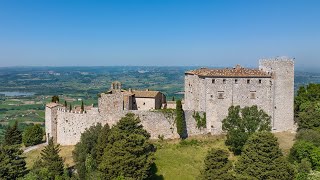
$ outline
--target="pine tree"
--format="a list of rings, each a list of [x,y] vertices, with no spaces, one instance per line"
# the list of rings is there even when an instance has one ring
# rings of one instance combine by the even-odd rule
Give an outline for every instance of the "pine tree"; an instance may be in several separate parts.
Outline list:
[[[209,150],[204,161],[205,166],[201,173],[200,179],[207,180],[229,180],[233,179],[232,174],[231,175],[230,171],[232,168],[232,164],[228,159],[229,154],[226,150],[218,149],[212,149],[210,150]]]
[[[104,174],[104,179],[113,179],[122,176],[126,179],[135,179],[140,180],[149,178],[151,175],[151,166],[153,163],[154,158],[153,158],[155,149],[153,145],[149,143],[150,134],[146,131],[140,123],[139,118],[135,118],[134,114],[129,113],[124,117],[112,128],[108,137],[108,143],[104,151],[103,155],[102,160],[99,166],[99,170]]]
[[[14,124],[12,127],[8,126],[5,133],[4,140],[4,145],[17,145],[22,143],[22,133],[18,128],[18,123],[16,120]]]
[[[250,176],[259,179],[269,179],[288,180],[292,180],[295,175],[294,170],[291,166],[283,156],[278,144],[277,139],[271,132],[262,131],[255,133],[249,138],[244,147],[241,155],[237,163],[235,168],[236,172],[242,175],[246,176]]]
[[[182,108],[182,105],[181,100],[177,100],[176,103],[176,117],[175,119],[177,128],[177,132],[180,136],[181,139],[185,139],[187,136],[186,124],[185,119],[184,112]]]
[[[26,173],[26,166],[25,168],[26,163],[24,158],[22,156],[22,150],[20,150],[18,145],[10,145],[12,146],[4,145],[0,145],[0,179],[16,179],[20,177],[23,177]]]
[[[55,176],[59,176],[63,174],[64,170],[64,166],[62,157],[59,156],[60,148],[60,144],[54,145],[53,140],[53,138],[50,138],[48,142],[48,145],[42,150],[41,155],[41,159],[43,166],[43,167],[47,168],[50,173],[50,178],[54,179]]]

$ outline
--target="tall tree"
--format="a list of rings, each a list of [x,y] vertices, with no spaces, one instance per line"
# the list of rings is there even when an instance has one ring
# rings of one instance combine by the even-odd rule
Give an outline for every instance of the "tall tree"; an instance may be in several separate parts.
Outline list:
[[[10,145],[12,146],[4,145],[0,145],[0,179],[16,179],[25,175],[26,173],[26,166],[25,168],[26,163],[24,158],[22,156],[22,150],[20,150],[18,145]]]
[[[177,100],[176,103],[176,116],[175,120],[177,128],[177,132],[180,136],[181,139],[185,139],[187,136],[186,124],[185,119],[184,112],[182,108],[182,105],[181,100]]]
[[[81,135],[80,142],[77,143],[73,152],[73,158],[76,165],[75,166],[79,175],[80,179],[84,179],[85,178],[88,171],[86,168],[86,164],[85,163],[89,155],[90,155],[93,160],[95,160],[97,156],[97,144],[99,135],[102,129],[102,125],[99,123],[96,125],[92,126],[88,129],[85,130]],[[94,161],[94,164],[96,164],[96,161]]]
[[[66,109],[67,107],[67,102],[65,100],[64,105]]]
[[[245,143],[250,136],[252,134],[257,131],[271,131],[271,127],[270,125],[271,121],[271,117],[266,114],[263,110],[259,110],[257,106],[245,107],[242,109],[238,106],[231,106],[228,111],[228,115],[222,122],[222,129],[227,132],[227,139],[225,143],[229,146],[230,150],[236,154],[240,154]]]
[[[153,163],[154,158],[153,158],[155,149],[153,145],[149,143],[150,134],[146,131],[140,123],[139,118],[136,118],[134,114],[130,113],[125,116],[126,117],[121,118],[119,122],[112,128],[108,137],[108,143],[104,151],[101,162],[99,166],[100,171],[104,174],[104,179],[113,179],[122,176],[126,179],[146,179],[151,176],[151,166]]]
[[[49,173],[50,178],[54,179],[56,177],[54,176],[59,176],[63,174],[64,170],[64,166],[62,157],[59,156],[60,149],[60,145],[59,144],[55,145],[53,141],[53,138],[50,138],[48,142],[48,145],[42,150],[41,155],[41,159],[43,167],[47,168],[50,174]]]
[[[108,137],[110,133],[110,128],[108,124],[106,124],[102,129],[99,135],[97,140],[96,151],[96,158],[97,164],[100,164],[102,160],[102,155],[103,157],[104,150],[106,147],[108,143]]]
[[[72,110],[72,106],[70,102],[69,109],[70,112]]]
[[[40,125],[38,124],[31,126],[26,127],[23,133],[23,142],[25,145],[26,146],[30,146],[34,145],[39,144],[42,142],[43,138],[44,132]]]
[[[201,174],[200,179],[207,180],[228,180],[234,179],[231,173],[230,172],[232,169],[232,164],[228,159],[229,154],[226,150],[218,149],[213,149],[209,150],[204,161],[204,168],[201,172]]]
[[[4,140],[4,145],[17,145],[22,143],[22,133],[18,128],[18,123],[16,120],[13,126],[8,126],[5,133]]]
[[[82,100],[81,107],[81,112],[84,112],[84,104]]]
[[[295,174],[294,170],[291,166],[286,160],[283,156],[278,144],[277,139],[271,132],[261,131],[263,132],[258,132],[253,134],[248,140],[245,144],[241,155],[238,161],[235,166],[235,170],[236,172],[245,176],[250,176],[259,179],[270,179],[287,180],[291,180],[294,178]]]

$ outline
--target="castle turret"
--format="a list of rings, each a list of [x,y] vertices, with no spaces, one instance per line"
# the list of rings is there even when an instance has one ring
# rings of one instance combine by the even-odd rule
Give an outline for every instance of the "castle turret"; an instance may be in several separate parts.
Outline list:
[[[45,124],[46,140],[48,143],[49,138],[53,137],[54,142],[56,143],[57,139],[57,111],[60,106],[59,104],[55,103],[49,103],[46,105],[45,114]]]
[[[273,114],[271,114],[272,118],[272,125],[273,131],[279,131],[294,130],[294,63],[293,59],[285,57],[279,57],[281,58],[268,59],[264,59],[260,60],[259,68],[264,71],[270,73],[272,76],[272,98],[273,96],[272,102]]]

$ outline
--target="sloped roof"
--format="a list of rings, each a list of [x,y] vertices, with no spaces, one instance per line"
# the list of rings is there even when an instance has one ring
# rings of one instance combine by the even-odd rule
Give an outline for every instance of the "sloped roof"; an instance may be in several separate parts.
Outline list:
[[[58,106],[60,105],[58,103],[50,102],[51,103],[47,103],[46,106],[46,107],[51,108]]]
[[[132,93],[136,96],[134,97],[141,98],[154,98],[161,92],[157,91],[150,91],[148,90],[144,91],[136,90],[132,90]]]
[[[257,69],[244,68],[239,65],[235,66],[237,67],[232,68],[216,69],[202,68],[194,70],[188,71],[184,74],[188,74],[195,75],[209,77],[271,77],[271,74],[268,73],[264,71]]]

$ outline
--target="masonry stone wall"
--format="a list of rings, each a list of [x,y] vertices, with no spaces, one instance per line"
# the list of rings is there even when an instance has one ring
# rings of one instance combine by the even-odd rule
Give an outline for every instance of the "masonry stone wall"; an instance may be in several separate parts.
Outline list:
[[[63,108],[59,108],[55,110],[56,114],[57,123],[56,124],[56,137],[55,135],[56,142],[62,145],[74,145],[80,141],[81,134],[87,128],[100,122],[103,126],[107,123],[111,126],[115,124],[127,113],[133,113],[140,118],[142,126],[150,133],[152,139],[157,139],[161,137],[168,139],[180,138],[177,132],[175,122],[175,116],[174,111],[170,112],[158,111],[141,111],[139,110],[123,111],[119,114],[117,113],[105,114],[99,113],[98,108],[94,108],[86,113],[79,113],[71,112]],[[185,111],[185,120],[186,120],[188,136],[191,136],[200,134],[204,134],[207,132],[206,129],[198,129],[196,126],[196,121],[193,117],[193,111]],[[46,129],[48,133],[51,129]],[[50,115],[50,112],[47,113]]]

